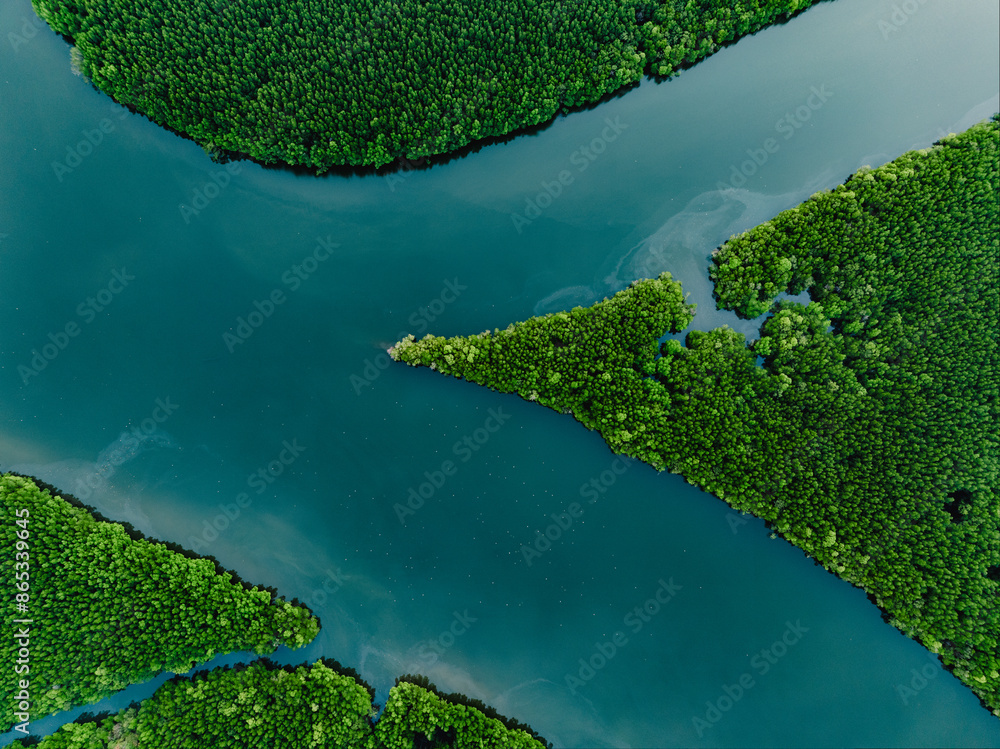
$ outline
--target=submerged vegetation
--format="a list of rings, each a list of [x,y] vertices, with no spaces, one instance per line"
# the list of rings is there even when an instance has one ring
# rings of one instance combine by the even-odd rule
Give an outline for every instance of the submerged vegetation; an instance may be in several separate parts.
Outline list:
[[[0,532],[5,553],[0,561],[0,576],[19,585],[16,602],[4,609],[4,632],[12,633],[27,630],[21,642],[9,635],[0,646],[0,655],[7,664],[16,664],[20,645],[29,650],[19,669],[7,668],[0,679],[0,691],[8,695],[19,693],[20,680],[27,680],[31,719],[102,699],[134,683],[146,681],[163,671],[184,672],[218,654],[246,650],[269,654],[282,644],[295,649],[315,639],[320,623],[305,607],[291,605],[267,591],[235,583],[230,573],[220,573],[211,559],[189,558],[158,543],[131,536],[121,524],[97,521],[91,513],[26,477],[0,474],[0,494],[6,520]],[[15,715],[13,700],[6,700],[0,720],[2,731],[29,718]]]
[[[689,324],[691,312],[671,276],[637,282],[607,301],[469,337],[405,339],[389,350],[393,358],[513,393],[567,413],[601,434],[613,450],[679,474],[740,510],[758,516],[832,572],[866,590],[891,623],[933,651],[995,714],[1000,715],[1000,503],[997,491],[1000,462],[1000,261],[1000,131],[996,117],[922,151],[910,152],[877,169],[863,169],[842,184],[725,243],[715,254],[711,272],[719,304],[749,318],[770,312],[753,343],[727,327],[688,333],[685,342],[658,339]],[[778,293],[810,291],[809,305],[772,301]]]
[[[243,154],[266,163],[281,162],[324,171],[335,165],[382,165],[453,151],[479,139],[499,136],[542,123],[571,108],[589,104],[640,80],[644,73],[667,77],[731,42],[808,7],[817,0],[750,0],[736,5],[718,0],[520,0],[504,3],[450,0],[361,3],[326,0],[217,2],[199,0],[31,0],[37,13],[57,32],[73,40],[77,67],[103,92],[212,150]]]

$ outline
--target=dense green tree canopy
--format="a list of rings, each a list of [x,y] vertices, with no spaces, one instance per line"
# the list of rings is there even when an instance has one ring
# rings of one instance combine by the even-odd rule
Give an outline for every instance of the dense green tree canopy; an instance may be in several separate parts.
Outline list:
[[[185,672],[218,654],[246,650],[269,654],[282,644],[295,649],[313,640],[319,630],[319,621],[304,607],[291,605],[266,591],[234,583],[229,573],[219,574],[213,561],[185,556],[159,543],[130,537],[123,525],[95,520],[89,512],[40,487],[30,478],[0,474],[0,492],[4,521],[0,530],[0,578],[23,585],[21,613],[12,603],[3,607],[4,633],[15,633],[27,625],[28,671],[14,673],[19,641],[8,635],[0,644],[0,657],[11,666],[2,670],[0,693],[14,695],[21,678],[29,681],[31,719],[82,704],[93,703],[131,684],[150,679],[162,671]],[[12,700],[4,701],[0,728],[7,731],[15,722]],[[15,624],[14,620],[31,620],[29,625]]]
[[[491,749],[551,749],[551,745],[528,727],[499,715],[491,708],[478,701],[459,694],[443,695],[424,677],[405,676],[397,679],[397,684],[390,692],[387,704],[375,725],[373,749],[463,749],[467,747]]]
[[[679,287],[668,275],[635,283],[608,301],[469,337],[405,339],[389,350],[394,359],[433,368],[571,413],[586,426],[598,430],[613,449],[680,474],[744,512],[756,514],[834,573],[867,590],[891,623],[930,649],[1000,716],[1000,503],[997,492],[1000,463],[1000,211],[1000,130],[997,118],[875,169],[863,169],[842,184],[725,243],[715,254],[711,273],[720,305],[752,318],[771,311],[751,345],[729,328],[689,332],[685,343],[658,340],[690,320]],[[775,294],[809,290],[810,304],[773,303]]]
[[[485,715],[479,709],[443,699],[430,689],[409,682],[401,682],[390,691],[386,710],[373,727],[373,719],[377,711],[371,700],[370,688],[321,660],[311,666],[279,667],[265,660],[234,668],[219,668],[187,678],[178,677],[162,685],[151,697],[112,716],[68,724],[36,744],[37,749],[132,749],[139,746],[160,749],[447,749],[546,749],[547,745],[523,730],[509,729],[499,720]],[[25,749],[24,745],[15,740],[11,749]]]
[[[545,122],[568,108],[588,104],[641,79],[644,71],[665,77],[717,50],[722,45],[808,7],[816,0],[613,0],[381,0],[375,2],[303,0],[31,0],[37,12],[52,28],[74,41],[82,72],[107,94],[209,148],[250,155],[263,162],[284,162],[324,171],[334,165],[380,165],[452,151],[474,141]]]
[[[310,666],[283,669],[267,662],[258,661],[245,667],[221,668],[166,682],[148,699],[103,719],[68,724],[36,745],[42,749],[130,749],[134,747],[221,749],[336,747],[355,747],[362,749],[371,745],[371,717],[374,711],[368,690],[354,679],[341,674],[320,661]],[[12,747],[23,749],[18,741]]]

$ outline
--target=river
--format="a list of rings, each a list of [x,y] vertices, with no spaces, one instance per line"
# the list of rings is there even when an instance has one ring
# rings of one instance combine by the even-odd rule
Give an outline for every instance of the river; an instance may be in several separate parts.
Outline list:
[[[7,0],[0,8],[0,266],[0,469],[34,474],[148,535],[211,554],[243,578],[311,603],[324,625],[314,644],[276,659],[299,664],[326,655],[358,669],[383,703],[397,673],[423,672],[442,689],[467,693],[532,726],[559,747],[742,746],[1000,746],[1000,724],[920,646],[886,624],[863,593],[816,566],[803,553],[677,477],[617,461],[598,436],[568,418],[508,395],[387,362],[383,351],[403,333],[468,334],[604,298],[636,278],[670,270],[699,305],[695,328],[728,324],[752,336],[759,325],[714,310],[706,260],[717,244],[851,175],[968,126],[1000,109],[996,1],[835,0],[729,47],[668,83],[646,81],[629,93],[530,134],[435,167],[383,176],[307,176],[247,163],[214,165],[198,146],[124,110],[72,72],[69,46],[35,18],[28,0]],[[529,566],[521,550],[575,502],[583,510]],[[89,710],[116,707],[152,693],[147,683]],[[32,723],[48,733],[83,709]]]

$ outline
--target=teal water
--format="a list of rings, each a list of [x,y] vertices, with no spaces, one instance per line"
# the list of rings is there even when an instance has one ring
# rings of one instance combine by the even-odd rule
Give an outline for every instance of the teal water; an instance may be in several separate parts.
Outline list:
[[[935,664],[916,695],[899,693],[929,661],[925,650],[884,623],[862,592],[828,574],[751,518],[737,526],[725,503],[639,463],[622,470],[598,436],[554,412],[423,370],[384,366],[383,350],[404,332],[469,333],[603,298],[637,277],[670,270],[700,306],[695,327],[729,324],[751,335],[758,325],[714,310],[705,259],[720,242],[844,178],[984,118],[999,109],[997,3],[915,3],[892,32],[894,3],[836,0],[727,49],[666,84],[652,83],[535,133],[428,170],[383,177],[307,177],[242,162],[234,175],[209,161],[200,148],[119,107],[70,72],[69,46],[35,19],[27,0],[11,0],[0,7],[0,459],[0,468],[34,474],[149,535],[200,549],[244,577],[311,603],[324,622],[316,643],[279,659],[297,663],[328,655],[357,668],[384,699],[397,673],[424,672],[440,687],[478,697],[565,747],[736,746],[1000,746],[1000,727],[965,687]],[[519,549],[576,501],[584,512],[529,568]],[[590,679],[572,691],[565,680],[617,634],[628,639]],[[695,722],[745,675],[754,683],[700,736]],[[442,483],[403,524],[394,507],[428,480]],[[663,579],[675,592],[649,621],[627,616],[660,590]],[[282,300],[250,335],[238,325],[277,290]],[[250,501],[221,532],[206,530],[243,492]],[[100,142],[78,161],[66,153],[106,120]],[[760,653],[787,634],[794,644],[764,672]],[[559,195],[538,212],[524,213],[546,186]],[[224,187],[192,215],[213,174]],[[117,706],[153,691],[145,684],[105,704]],[[593,480],[605,491],[591,504],[580,488]],[[48,732],[81,711],[32,724]],[[447,635],[457,614],[467,622],[458,638]],[[25,376],[52,336],[58,344]],[[435,475],[450,459],[454,475]]]

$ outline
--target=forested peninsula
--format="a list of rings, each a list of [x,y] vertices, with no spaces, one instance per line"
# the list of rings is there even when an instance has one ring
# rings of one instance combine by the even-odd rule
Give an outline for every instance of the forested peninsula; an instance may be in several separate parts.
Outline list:
[[[221,653],[249,650],[261,655],[271,653],[280,645],[299,648],[315,639],[321,624],[306,607],[277,598],[275,593],[236,581],[213,561],[178,547],[149,540],[130,527],[105,520],[73,498],[34,478],[8,473],[0,475],[0,493],[4,514],[0,574],[15,587],[14,600],[5,609],[1,655],[11,666],[0,679],[0,690],[11,698],[3,703],[0,731],[30,731],[30,720],[99,700],[167,670],[181,674]],[[129,747],[304,747],[378,749],[419,749],[430,746],[480,746],[501,749],[545,749],[551,746],[528,726],[500,715],[481,702],[459,694],[441,694],[423,676],[400,676],[377,723],[374,691],[354,670],[327,659],[308,666],[280,667],[264,658],[245,665],[172,678],[147,699],[112,716],[83,717],[37,743],[45,749],[125,749]]]
[[[408,0],[368,3],[321,0],[216,2],[212,0],[31,0],[38,15],[74,44],[74,64],[96,87],[158,123],[186,135],[216,155],[247,155],[261,162],[303,166],[320,173],[338,165],[381,167],[395,162],[404,167],[432,155],[448,153],[482,139],[498,137],[549,121],[557,114],[595,102],[640,80],[644,74],[667,78],[735,40],[807,8],[818,0],[748,0],[737,4],[715,0],[519,0],[497,4],[479,0]]]
[[[748,319],[767,313],[757,339],[749,342],[728,327],[688,332],[684,343],[663,337],[687,327],[694,313],[670,274],[637,282],[603,302],[466,337],[408,337],[389,350],[393,358],[511,393],[569,414],[601,434],[613,450],[678,474],[745,513],[753,513],[832,572],[867,591],[888,622],[924,644],[1000,717],[1000,498],[997,493],[1000,464],[1000,214],[1000,131],[996,117],[875,169],[863,168],[845,182],[718,247],[710,271],[718,304]],[[809,305],[774,300],[776,294],[809,292]]]
[[[320,623],[305,606],[294,606],[269,591],[236,582],[211,560],[181,553],[117,524],[96,519],[86,508],[68,502],[54,489],[29,478],[7,473],[0,476],[0,490],[5,520],[0,531],[4,552],[0,560],[0,576],[17,589],[3,612],[5,638],[0,645],[0,658],[9,665],[0,676],[0,691],[7,695],[19,694],[21,680],[28,680],[29,710],[15,714],[15,700],[5,700],[0,711],[0,732],[35,718],[100,700],[132,684],[149,680],[163,671],[185,672],[219,654],[245,650],[267,655],[283,644],[296,649],[315,639]]]

